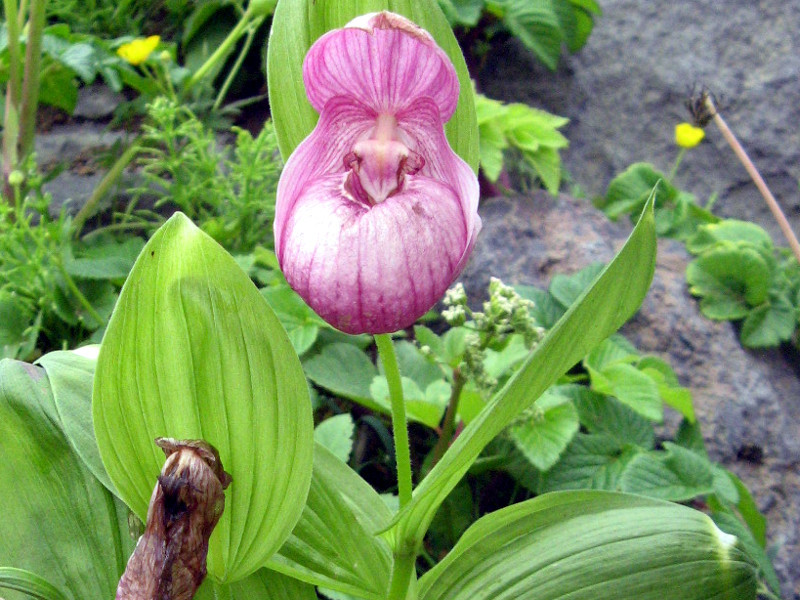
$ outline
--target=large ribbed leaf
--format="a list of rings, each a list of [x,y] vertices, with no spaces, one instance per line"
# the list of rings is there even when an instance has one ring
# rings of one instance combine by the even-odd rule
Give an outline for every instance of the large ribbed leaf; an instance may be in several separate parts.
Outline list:
[[[460,434],[442,458],[414,492],[412,501],[399,513],[394,522],[393,533],[395,543],[416,545],[421,540],[437,509],[487,444],[540,396],[560,376],[585,356],[589,350],[618,329],[639,307],[649,287],[654,271],[656,248],[652,194],[640,220],[624,246],[611,263],[600,273],[595,281],[576,301],[529,356],[517,372]]]
[[[657,600],[756,599],[756,570],[737,538],[721,531],[708,516],[687,507],[630,495],[594,491],[551,493],[492,513],[475,522],[446,558],[420,579],[420,600],[587,600],[606,599],[623,600]]]
[[[93,377],[95,373],[97,345],[77,351],[59,351],[46,354],[36,362],[45,369],[51,385],[55,406],[61,420],[64,432],[74,451],[83,461],[92,474],[112,492],[116,492],[103,466],[93,429],[91,402]]]
[[[391,552],[384,540],[373,533],[384,528],[393,514],[374,490],[348,466],[317,443],[315,450],[313,476],[306,506],[302,516],[293,533],[278,553],[269,560],[268,567],[322,587],[369,599],[382,600],[387,590],[391,569]]]
[[[226,470],[234,480],[226,491],[225,511],[210,540],[208,570],[218,583],[232,582],[255,571],[286,540],[301,514],[310,482],[313,446],[311,410],[306,382],[298,359],[279,321],[247,276],[217,243],[198,229],[183,214],[176,214],[153,236],[140,255],[122,291],[101,346],[93,389],[93,420],[103,464],[120,495],[141,519],[145,517],[150,495],[164,460],[163,452],[153,443],[154,438],[204,439],[216,447]]]
[[[308,102],[302,78],[302,63],[308,50],[316,39],[328,31],[342,27],[355,17],[368,13],[387,10],[403,15],[428,31],[454,64],[459,78],[460,92],[457,111],[445,127],[449,142],[455,152],[477,172],[478,162],[478,130],[471,82],[465,61],[450,27],[436,0],[280,0],[277,6],[273,21],[267,57],[270,107],[282,156],[286,159],[296,147],[314,128],[319,116]]]
[[[89,598],[112,598],[134,543],[128,534],[127,509],[95,477],[73,451],[56,407],[48,378],[43,368],[4,359],[0,364],[0,487],[2,494],[0,525],[0,566],[26,570],[42,577],[69,600]],[[1,595],[9,600],[23,598],[18,593],[4,591]],[[64,406],[69,409],[70,399],[65,399]]]
[[[208,579],[197,591],[194,600],[217,600],[223,598],[227,600],[318,600],[314,587],[308,584],[276,572],[265,569],[260,569],[246,578],[225,586],[218,586]]]

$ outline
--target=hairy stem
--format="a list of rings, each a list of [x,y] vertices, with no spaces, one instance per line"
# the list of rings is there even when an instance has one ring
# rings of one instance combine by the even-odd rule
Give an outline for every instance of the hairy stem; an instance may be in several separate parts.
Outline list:
[[[408,594],[412,579],[416,575],[414,571],[416,560],[416,553],[412,551],[406,551],[404,552],[396,552],[394,556],[394,563],[389,588],[387,595],[387,600],[408,600]]]
[[[409,440],[401,379],[396,356],[390,336],[386,334],[376,334],[375,341],[382,361],[388,384],[391,402],[392,414],[392,423],[394,438],[397,469],[399,503],[401,508],[410,502],[412,494],[412,483]]]
[[[707,96],[705,100],[706,106],[713,116],[714,122],[752,179],[768,206],[788,242],[791,249],[796,259],[800,262],[800,243],[794,233],[785,215],[757,169],[733,133],[719,113],[711,98]]]

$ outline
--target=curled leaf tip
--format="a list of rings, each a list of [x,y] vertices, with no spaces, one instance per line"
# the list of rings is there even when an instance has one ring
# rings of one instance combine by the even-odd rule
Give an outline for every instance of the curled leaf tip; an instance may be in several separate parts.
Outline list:
[[[303,76],[309,101],[320,114],[318,125],[289,158],[279,183],[274,223],[276,254],[289,284],[329,323],[347,333],[387,333],[407,327],[431,308],[463,269],[479,230],[477,179],[471,169],[449,146],[443,128],[457,107],[459,87],[455,69],[444,51],[437,46],[430,34],[401,15],[382,11],[357,17],[344,28],[325,33],[310,49],[304,61]]]
[[[177,440],[169,438],[157,438],[155,443],[165,451],[166,459],[151,497],[144,534],[139,540],[118,586],[116,600],[190,600],[206,576],[206,562],[209,539],[224,509],[224,492],[232,478],[224,470],[216,448],[201,440]]]

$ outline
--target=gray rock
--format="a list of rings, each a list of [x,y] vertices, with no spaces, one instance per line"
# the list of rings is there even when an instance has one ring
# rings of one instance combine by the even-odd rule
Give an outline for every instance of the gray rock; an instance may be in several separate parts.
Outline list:
[[[603,14],[581,53],[564,59],[556,74],[548,72],[515,39],[492,49],[479,83],[490,97],[526,102],[572,119],[564,131],[572,144],[565,154],[565,165],[576,183],[590,195],[603,194],[610,179],[634,162],[649,161],[668,174],[676,154],[673,138],[675,124],[690,118],[682,103],[692,85],[707,85],[722,98],[722,112],[788,214],[796,232],[800,229],[800,129],[796,126],[800,119],[800,52],[796,41],[800,24],[800,2],[731,0],[722,5],[714,0],[687,2],[648,2],[641,0],[602,0]],[[679,171],[676,183],[704,202],[713,193],[719,194],[716,211],[723,216],[751,219],[770,230],[777,244],[786,245],[764,202],[713,124],[707,128],[707,141],[689,152]]]
[[[82,157],[86,158],[91,152],[101,149],[112,148],[119,143],[120,153],[124,151],[128,134],[124,132],[108,130],[104,124],[88,121],[81,123],[70,123],[54,126],[51,131],[38,134],[35,141],[38,164],[46,169],[62,164],[66,166],[65,170],[44,186],[44,190],[52,195],[51,213],[56,215],[65,204],[72,213],[77,211],[88,199],[102,178],[103,173],[79,174],[70,168],[75,161]]]
[[[120,103],[124,100],[124,96],[120,93],[114,91],[107,86],[101,83],[95,83],[78,89],[78,100],[74,111],[73,112],[73,117],[94,120],[101,120],[111,117],[114,111]]]
[[[778,546],[775,564],[787,598],[800,598],[800,565],[795,558],[800,555],[800,401],[800,380],[789,360],[778,351],[750,351],[743,349],[731,323],[710,321],[701,315],[696,302],[687,292],[684,274],[689,257],[680,243],[661,239],[654,283],[637,316],[621,330],[642,352],[656,355],[671,363],[681,383],[692,391],[695,407],[711,457],[741,477],[768,518],[768,543]],[[610,260],[625,240],[631,228],[626,224],[611,223],[587,202],[562,197],[555,199],[542,191],[529,197],[495,198],[483,202],[480,211],[484,224],[471,260],[462,278],[472,298],[484,295],[490,276],[498,276],[507,283],[524,283],[546,288],[553,274],[574,272],[593,262]]]

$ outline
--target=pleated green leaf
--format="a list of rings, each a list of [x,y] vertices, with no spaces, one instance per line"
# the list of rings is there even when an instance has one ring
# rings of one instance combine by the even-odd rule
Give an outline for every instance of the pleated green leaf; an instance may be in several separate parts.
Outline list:
[[[383,539],[375,536],[374,532],[384,528],[393,514],[374,490],[350,468],[318,443],[315,448],[313,476],[306,506],[299,522],[289,539],[280,550],[268,563],[268,567],[304,581],[330,589],[368,599],[383,600],[388,587],[391,570],[391,551]]]
[[[285,160],[316,125],[318,115],[308,102],[302,78],[302,64],[308,50],[319,37],[330,30],[342,27],[355,17],[368,13],[387,10],[403,15],[428,31],[454,64],[460,82],[460,92],[457,111],[444,128],[452,149],[477,172],[479,153],[479,139],[472,86],[464,58],[446,18],[436,0],[280,0],[276,8],[269,41],[267,63],[270,107],[281,153]]]
[[[394,543],[413,546],[419,543],[436,511],[486,445],[524,410],[533,404],[544,391],[560,376],[585,356],[592,348],[618,329],[639,307],[649,287],[654,271],[656,248],[653,209],[653,197],[651,193],[639,222],[620,252],[581,295],[524,362],[517,372],[460,434],[442,458],[414,491],[412,501],[395,517],[392,534]]]
[[[306,382],[298,359],[279,321],[247,276],[218,244],[179,213],[168,220],[145,246],[123,288],[99,353],[93,391],[93,418],[97,441],[105,468],[121,496],[141,519],[145,517],[151,492],[164,461],[163,452],[153,444],[154,438],[204,439],[218,449],[224,467],[234,480],[226,491],[225,510],[209,542],[208,572],[219,583],[229,583],[256,571],[286,540],[301,514],[310,482],[313,446],[313,424]]]
[[[70,445],[54,401],[48,377],[42,367],[4,359],[0,364],[0,487],[2,494],[2,515],[0,519],[0,566],[24,570],[45,578],[50,585],[69,600],[81,600],[85,598],[112,598],[134,544],[128,533],[127,510],[86,467]],[[22,597],[16,591],[2,597],[14,600]],[[52,589],[43,586],[39,591],[47,591],[53,599]]]
[[[0,567],[0,590],[15,590],[27,595],[38,600],[67,600],[63,593],[45,579],[35,574],[25,570],[6,567]]]
[[[55,406],[61,420],[64,433],[76,454],[83,460],[85,465],[94,476],[114,494],[116,491],[102,463],[93,428],[91,403],[93,379],[96,365],[96,351],[90,350],[79,353],[74,351],[59,351],[46,354],[36,362],[45,369],[51,385]]]
[[[756,599],[756,569],[737,538],[720,530],[707,515],[687,507],[630,495],[605,492],[565,492],[549,494],[491,513],[474,523],[446,558],[420,579],[420,600],[591,600],[602,599],[627,600],[659,600]]]
[[[199,588],[193,600],[217,600],[222,597],[231,600],[317,600],[317,595],[313,586],[282,574],[266,569],[261,569],[245,578],[225,586],[217,586],[209,579]]]

